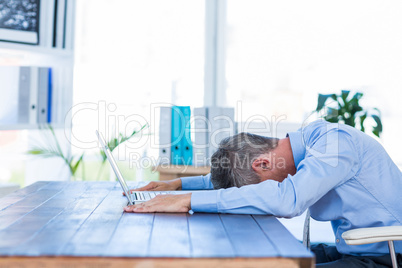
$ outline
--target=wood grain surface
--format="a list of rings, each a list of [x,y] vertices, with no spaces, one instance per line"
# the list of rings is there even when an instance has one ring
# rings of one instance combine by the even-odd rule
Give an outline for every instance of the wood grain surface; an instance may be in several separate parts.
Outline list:
[[[90,267],[116,267],[121,264],[130,267],[183,267],[311,267],[313,263],[313,255],[302,246],[275,217],[269,216],[218,214],[197,213],[193,215],[185,213],[162,213],[140,214],[124,213],[123,208],[127,203],[127,199],[123,196],[120,186],[114,182],[38,182],[0,199],[0,263],[0,267],[49,267],[53,264],[59,266]]]

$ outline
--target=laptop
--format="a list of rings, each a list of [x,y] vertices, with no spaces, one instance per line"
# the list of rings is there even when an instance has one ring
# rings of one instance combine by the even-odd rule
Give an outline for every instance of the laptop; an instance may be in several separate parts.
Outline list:
[[[192,192],[190,191],[135,191],[131,193],[127,184],[121,173],[113,156],[111,152],[104,139],[98,131],[95,132],[102,148],[105,153],[108,160],[114,172],[117,177],[120,184],[128,200],[128,205],[132,205],[147,201],[159,195],[168,194],[183,194]]]

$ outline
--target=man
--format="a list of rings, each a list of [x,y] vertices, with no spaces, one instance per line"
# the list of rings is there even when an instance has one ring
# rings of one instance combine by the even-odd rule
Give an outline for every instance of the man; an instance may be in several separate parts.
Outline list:
[[[379,143],[359,130],[345,125],[328,123],[324,121],[317,121],[280,140],[242,133],[222,141],[218,150],[211,159],[211,174],[206,176],[184,178],[166,182],[153,182],[139,190],[163,190],[196,189],[212,190],[176,196],[170,195],[160,196],[143,204],[126,207],[126,212],[186,212],[191,209],[195,212],[256,214],[267,214],[282,217],[292,217],[302,214],[308,207],[313,218],[320,221],[331,221],[336,239],[336,247],[318,246],[312,250],[316,253],[316,262],[331,267],[383,267],[390,264],[390,259],[386,242],[357,246],[348,246],[341,236],[343,232],[354,228],[402,225],[402,208],[401,204],[402,182],[402,174]],[[398,253],[402,253],[402,242],[395,242],[395,248]],[[398,254],[399,262],[402,262],[402,256]],[[214,187],[227,189],[213,190]]]

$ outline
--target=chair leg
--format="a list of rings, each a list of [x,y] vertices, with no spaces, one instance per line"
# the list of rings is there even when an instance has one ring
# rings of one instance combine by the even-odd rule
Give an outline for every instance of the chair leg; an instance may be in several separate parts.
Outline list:
[[[306,215],[304,223],[303,236],[303,245],[309,249],[311,248],[310,245],[310,211],[311,210],[307,209]]]
[[[393,268],[398,268],[397,263],[396,255],[394,247],[394,245],[393,241],[388,241],[388,243],[391,259]]]

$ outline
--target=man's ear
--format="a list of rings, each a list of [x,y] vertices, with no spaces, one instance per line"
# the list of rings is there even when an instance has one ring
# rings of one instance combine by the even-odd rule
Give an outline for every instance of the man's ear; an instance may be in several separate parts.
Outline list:
[[[252,163],[252,167],[254,171],[258,173],[266,171],[271,169],[271,165],[270,160],[264,157],[259,157],[261,158],[258,158]]]

